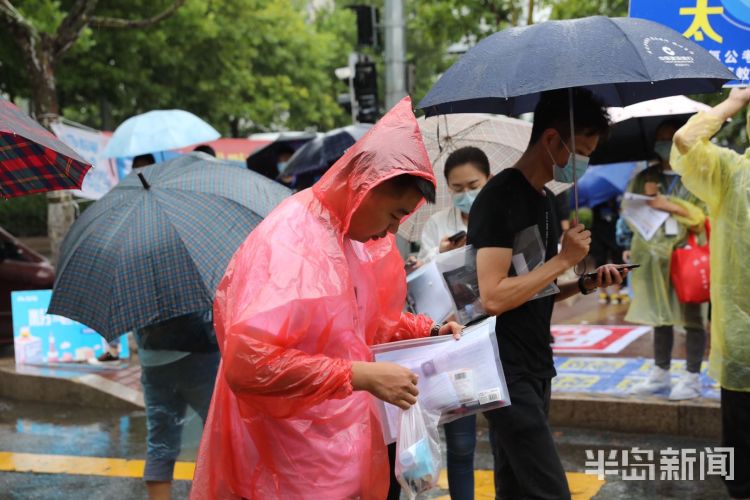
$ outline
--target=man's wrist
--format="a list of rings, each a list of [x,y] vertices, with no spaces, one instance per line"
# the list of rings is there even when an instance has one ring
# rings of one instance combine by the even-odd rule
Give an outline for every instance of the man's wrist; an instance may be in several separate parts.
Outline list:
[[[587,295],[595,291],[596,287],[592,288],[594,289],[590,289],[585,285],[586,278],[585,276],[581,276],[578,280],[578,287],[582,295]]]
[[[429,336],[432,337],[438,336],[443,325],[442,323],[437,323],[437,322],[432,325],[432,326],[429,333]]]

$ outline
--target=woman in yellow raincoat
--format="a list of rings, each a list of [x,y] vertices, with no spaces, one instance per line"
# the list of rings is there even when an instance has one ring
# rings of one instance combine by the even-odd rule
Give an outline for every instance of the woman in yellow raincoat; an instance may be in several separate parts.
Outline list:
[[[734,449],[734,479],[725,478],[730,495],[735,498],[750,498],[750,148],[742,154],[710,143],[710,139],[720,128],[722,124],[750,102],[750,88],[735,89],[731,91],[729,98],[708,112],[699,113],[677,132],[670,160],[676,171],[680,172],[685,186],[707,204],[712,223],[710,245],[712,321],[709,374],[721,384],[722,436],[723,446]]]
[[[700,370],[705,348],[705,328],[700,304],[681,304],[678,300],[670,279],[670,264],[673,250],[684,243],[689,231],[703,232],[705,217],[701,202],[684,187],[679,176],[671,170],[669,163],[672,137],[677,129],[675,122],[666,121],[657,128],[656,134],[655,151],[661,158],[662,162],[639,173],[630,184],[628,191],[637,194],[655,195],[655,199],[649,203],[654,208],[671,213],[670,217],[648,241],[635,228],[631,246],[631,261],[642,266],[631,277],[633,300],[625,319],[630,322],[654,326],[654,352],[655,364],[647,380],[633,387],[633,392],[639,394],[653,394],[669,389],[670,400],[681,400],[699,397],[701,393]],[[673,328],[676,324],[686,329],[687,372],[673,388],[669,373],[674,335]]]
[[[428,317],[402,313],[406,292],[404,265],[393,237],[401,221],[434,191],[435,180],[408,97],[404,99],[362,138],[316,184],[284,201],[253,231],[234,256],[218,288],[214,308],[215,327],[222,357],[210,410],[203,435],[191,495],[195,499],[384,499],[389,487],[388,457],[373,396],[407,409],[416,399],[416,374],[392,363],[372,362],[371,345],[402,339],[461,332],[458,324],[435,325]]]

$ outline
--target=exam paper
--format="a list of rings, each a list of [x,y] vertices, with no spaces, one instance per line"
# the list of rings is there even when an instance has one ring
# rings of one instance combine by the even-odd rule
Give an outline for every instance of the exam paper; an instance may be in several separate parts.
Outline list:
[[[622,208],[622,215],[641,235],[645,240],[649,241],[661,226],[668,219],[670,214],[667,212],[655,209],[651,207],[647,204],[653,197],[626,192],[623,197]]]

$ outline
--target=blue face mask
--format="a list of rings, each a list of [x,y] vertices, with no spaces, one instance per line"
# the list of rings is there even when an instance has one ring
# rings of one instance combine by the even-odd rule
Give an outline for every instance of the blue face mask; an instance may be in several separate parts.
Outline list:
[[[654,145],[654,151],[659,158],[664,162],[667,163],[669,162],[672,146],[672,141],[656,141]]]
[[[461,193],[453,194],[453,203],[455,207],[465,214],[469,214],[472,206],[481,189],[476,189],[467,191]]]
[[[287,161],[282,161],[284,162],[278,162],[277,165],[278,173],[281,174],[285,169],[288,163]]]
[[[566,166],[560,166],[555,163],[554,158],[549,150],[547,150],[553,161],[553,177],[555,181],[566,183],[573,183],[574,179],[573,154],[564,142],[562,142],[563,146],[570,152]],[[575,157],[575,170],[576,174],[575,178],[579,181],[587,169],[590,160],[587,156],[576,154]]]

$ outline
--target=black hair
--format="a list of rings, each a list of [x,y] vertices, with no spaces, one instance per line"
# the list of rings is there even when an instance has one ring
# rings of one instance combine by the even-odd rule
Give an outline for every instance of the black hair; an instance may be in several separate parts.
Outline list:
[[[386,181],[387,184],[401,194],[408,189],[416,189],[428,203],[435,203],[436,197],[436,193],[435,186],[428,180],[419,176],[408,174],[401,174]]]
[[[194,151],[198,152],[202,152],[214,157],[216,157],[216,153],[214,149],[210,146],[206,144],[203,144],[198,146],[194,148]]]
[[[569,89],[557,89],[542,93],[534,111],[534,120],[529,145],[531,146],[537,143],[544,131],[551,128],[556,130],[565,140],[570,136]],[[574,123],[576,128],[576,133],[588,136],[598,135],[602,137],[606,136],[609,130],[609,116],[601,100],[586,88],[573,88]]]
[[[453,151],[446,160],[444,167],[444,175],[447,181],[450,172],[457,167],[469,163],[486,176],[490,177],[490,165],[487,155],[479,148],[471,146],[466,146]]]
[[[681,120],[676,118],[667,118],[660,122],[654,131],[657,132],[666,127],[672,128],[676,131],[680,129],[685,123],[685,120]]]
[[[153,155],[148,153],[146,154],[138,155],[133,158],[132,164],[132,168],[139,168],[147,166],[155,163],[155,159]]]
[[[286,155],[292,155],[295,153],[295,149],[289,145],[285,143],[281,143],[276,147],[276,152],[277,156]]]

